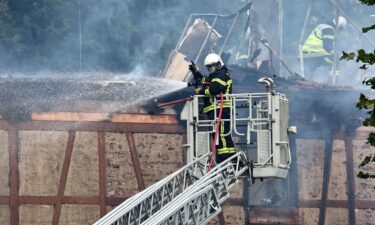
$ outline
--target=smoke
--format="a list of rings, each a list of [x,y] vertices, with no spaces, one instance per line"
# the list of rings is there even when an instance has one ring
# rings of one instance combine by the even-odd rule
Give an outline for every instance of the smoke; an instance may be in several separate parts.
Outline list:
[[[164,1],[152,0],[111,0],[107,1],[95,0],[64,1],[58,0],[49,2],[45,1],[29,1],[21,0],[16,2],[12,1],[2,4],[1,11],[0,24],[4,31],[0,35],[0,72],[9,74],[18,73],[37,73],[41,71],[60,72],[100,72],[129,73],[140,68],[148,75],[155,76],[163,69],[170,51],[174,48],[182,31],[188,16],[192,13],[212,13],[231,14],[246,4],[248,0],[227,1],[223,0],[208,0],[204,2],[196,0],[168,0]],[[293,71],[299,72],[298,53],[298,41],[309,1],[297,0],[283,2],[283,58]],[[364,5],[354,0],[337,0],[338,4],[342,7],[348,17],[360,27],[372,24],[375,20],[370,16],[372,8]],[[331,2],[320,0],[313,3],[310,20],[307,25],[304,40],[316,25],[333,19],[335,15],[335,8]],[[253,8],[263,26],[265,38],[271,41],[271,47],[278,49],[277,37],[278,17],[266,19],[261,12],[268,6],[261,1],[253,0]],[[370,49],[372,48],[350,24],[340,35],[339,42],[339,51],[354,51],[360,42],[360,48]],[[363,71],[357,72],[355,63],[340,62],[344,72],[339,80],[341,84],[352,84],[351,80],[354,75],[358,81],[367,73]],[[236,49],[244,21],[241,21],[235,28],[235,33],[229,41],[227,50]],[[224,34],[228,26],[218,24],[217,29]],[[374,39],[374,31],[366,34]],[[265,54],[265,48],[261,54]],[[286,75],[284,70],[282,75]]]
[[[337,5],[341,8],[337,13],[348,18],[348,25],[337,33],[337,59],[339,74],[337,78],[337,84],[342,85],[348,85],[359,89],[363,88],[361,82],[363,78],[374,72],[374,68],[370,68],[366,71],[358,69],[360,65],[354,61],[340,61],[339,59],[343,51],[348,52],[354,52],[359,49],[364,49],[367,51],[373,51],[375,47],[371,44],[369,40],[375,40],[375,33],[371,31],[363,35],[361,28],[369,25],[375,23],[375,20],[370,17],[373,7],[369,7],[354,0],[337,0]],[[288,65],[296,72],[300,74],[300,68],[298,52],[298,47],[300,35],[302,30],[305,17],[307,12],[309,1],[293,0],[284,3],[284,20],[283,24],[284,28],[284,33],[283,37],[284,41],[283,56]],[[335,6],[329,1],[314,1],[312,6],[309,21],[308,19],[303,41],[305,41],[315,27],[320,24],[330,22],[335,18],[336,12]],[[316,69],[307,68],[306,74],[310,73],[310,77],[314,77],[319,76],[322,72],[318,65]],[[316,81],[331,83],[332,77],[326,78],[317,78]],[[367,40],[365,36],[369,37]]]
[[[136,68],[141,67],[150,75],[156,75],[163,67],[170,51],[174,48],[188,16],[194,12],[212,12],[225,13],[232,12],[247,1],[239,0],[232,2],[221,0],[210,0],[203,3],[197,0],[187,1],[168,0],[164,1],[152,0],[147,1],[143,0],[111,0],[107,1],[95,0],[63,1],[29,1],[21,0],[16,2],[10,1],[2,4],[0,9],[3,13],[0,17],[0,25],[7,30],[0,33],[0,71],[7,74],[22,73],[37,73],[41,71],[60,72],[106,72],[129,73]]]

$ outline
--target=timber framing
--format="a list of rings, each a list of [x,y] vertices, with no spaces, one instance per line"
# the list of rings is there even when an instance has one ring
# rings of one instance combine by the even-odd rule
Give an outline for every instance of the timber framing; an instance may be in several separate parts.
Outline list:
[[[354,185],[355,183],[354,174],[354,170],[353,145],[352,140],[353,139],[349,138],[345,140],[346,157],[347,181],[348,202],[348,206],[349,214],[348,219],[349,224],[354,225],[356,225],[355,208],[355,189]]]
[[[141,170],[141,167],[138,153],[137,152],[135,144],[134,135],[131,133],[127,133],[126,135],[131,156],[135,173],[138,186],[138,190],[141,191],[145,189],[145,185],[143,177]]]
[[[19,208],[22,205],[50,205],[54,206],[52,224],[59,224],[62,206],[63,204],[82,205],[95,205],[99,206],[101,216],[105,215],[107,211],[107,206],[115,207],[127,199],[127,197],[108,197],[106,187],[107,182],[106,177],[105,132],[115,132],[126,133],[129,147],[138,184],[138,191],[145,189],[145,184],[141,170],[141,166],[134,139],[134,133],[150,133],[173,134],[179,134],[184,136],[186,141],[186,129],[180,125],[176,115],[152,115],[130,114],[120,114],[116,116],[111,116],[95,113],[82,113],[56,112],[54,113],[32,113],[32,120],[15,124],[12,124],[0,118],[0,130],[8,131],[9,153],[9,196],[0,196],[0,205],[9,205],[10,209],[10,225],[20,225]],[[60,176],[60,181],[58,187],[58,191],[56,196],[19,196],[19,180],[20,178],[18,165],[19,143],[18,133],[23,130],[36,131],[64,131],[68,132],[68,137],[63,165]],[[97,132],[98,144],[97,155],[98,153],[99,189],[98,196],[81,197],[81,196],[64,196],[72,154],[74,146],[75,134],[80,131]]]
[[[319,220],[318,225],[324,225],[325,223],[326,215],[326,211],[328,200],[329,183],[331,175],[331,166],[333,150],[333,136],[330,135],[331,137],[326,138],[325,143],[325,151],[324,164],[323,173],[322,194],[319,209],[320,207],[319,216]]]
[[[225,225],[225,219],[223,209],[222,210],[218,215],[219,223],[221,225]]]
[[[10,172],[9,179],[10,191],[9,195],[10,215],[10,224],[13,225],[18,225],[19,223],[19,180],[18,157],[18,131],[16,130],[9,130],[8,139],[9,137],[9,155],[10,161],[9,159],[10,165],[9,163]]]
[[[82,122],[78,123],[72,122],[39,122],[41,121],[34,122],[30,122],[22,123],[14,125],[9,125],[8,123],[4,123],[4,121],[0,121],[0,129],[5,130],[15,129],[16,130],[24,130],[59,131],[66,131],[73,130],[77,131],[102,132],[132,132],[136,133],[140,132],[149,133],[185,133],[184,129],[180,126],[176,124],[159,124],[155,125],[147,124],[140,124],[118,123],[117,124],[102,122]]]
[[[66,146],[66,149],[65,156],[61,173],[59,186],[54,209],[52,224],[54,225],[58,225],[61,212],[62,202],[62,198],[64,195],[66,185],[69,172],[69,169],[71,161],[74,143],[75,137],[75,131],[69,131],[68,138]]]
[[[98,146],[99,176],[99,195],[100,211],[100,215],[101,217],[105,215],[106,213],[106,177],[105,150],[105,133],[103,132],[98,132]]]
[[[139,192],[145,188],[141,165],[134,138],[134,133],[147,133],[178,134],[182,135],[184,145],[187,138],[185,129],[174,115],[152,115],[130,114],[120,114],[116,116],[94,113],[34,113],[31,121],[12,124],[0,118],[0,130],[8,131],[9,150],[9,196],[0,196],[0,205],[10,205],[10,225],[20,225],[19,209],[20,205],[54,205],[53,224],[57,224],[60,219],[61,209],[63,204],[78,205],[94,205],[99,207],[101,216],[105,215],[108,206],[114,207],[120,204],[129,197],[123,197],[107,196],[106,183],[106,139],[105,132],[119,132],[126,134]],[[57,195],[53,196],[19,196],[19,184],[20,180],[18,165],[19,139],[18,135],[20,130],[57,131],[68,131],[68,139],[66,145],[64,162],[61,172]],[[74,144],[75,134],[80,131],[97,132],[98,150],[97,148],[99,173],[99,191],[97,196],[68,196],[64,195]],[[325,170],[326,176],[323,183],[322,199],[316,200],[298,200],[298,187],[294,187],[297,194],[290,197],[298,208],[319,208],[321,213],[320,221],[325,222],[325,208],[339,208],[348,209],[348,220],[350,224],[355,224],[355,209],[375,209],[375,201],[369,200],[355,200],[355,180],[353,154],[353,141],[366,136],[364,131],[359,136],[347,138],[343,136],[334,136],[345,140],[346,158],[348,200],[328,200],[328,190],[332,152],[332,144],[326,144]],[[244,206],[242,198],[229,198],[223,206]],[[285,217],[298,217],[298,212],[293,208],[274,207],[285,211]],[[265,213],[263,218],[269,217],[270,209],[263,207],[255,207],[249,211],[245,209],[247,213],[252,214],[252,210]],[[265,224],[250,215],[248,224]],[[226,223],[222,213],[218,215],[220,225]],[[283,224],[296,224],[294,219]],[[183,160],[186,164],[185,151],[183,153]],[[270,224],[274,221],[270,218],[266,224]],[[256,216],[261,219],[263,213]]]

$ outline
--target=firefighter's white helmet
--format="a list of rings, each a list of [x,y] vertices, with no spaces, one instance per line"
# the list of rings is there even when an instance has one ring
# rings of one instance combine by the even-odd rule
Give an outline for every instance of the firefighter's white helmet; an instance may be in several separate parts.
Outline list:
[[[209,71],[211,73],[217,70],[217,69],[221,69],[224,65],[224,64],[220,56],[214,53],[212,53],[207,55],[204,61],[204,65]]]
[[[337,19],[337,26],[340,28],[344,28],[347,24],[347,19],[345,17],[341,16],[340,15]],[[336,22],[336,19],[335,20]]]

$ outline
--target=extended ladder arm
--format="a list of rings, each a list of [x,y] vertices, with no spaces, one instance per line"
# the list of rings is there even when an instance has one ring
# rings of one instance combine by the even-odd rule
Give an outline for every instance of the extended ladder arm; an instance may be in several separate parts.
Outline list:
[[[124,224],[133,225],[140,224],[156,213],[188,188],[196,182],[207,173],[207,169],[210,157],[209,152],[188,164],[176,172],[170,175],[141,192],[140,192],[127,200],[100,219],[93,225],[117,225]]]
[[[229,158],[215,167],[197,182],[188,188],[180,195],[164,207],[152,217],[151,217],[143,223],[144,225],[175,224],[181,224],[188,225],[192,224],[196,225],[201,224],[205,224],[219,213],[222,210],[220,204],[224,202],[230,196],[229,191],[234,185],[236,182],[238,177],[248,171],[250,172],[247,163],[246,155],[242,152],[238,152],[233,156]]]

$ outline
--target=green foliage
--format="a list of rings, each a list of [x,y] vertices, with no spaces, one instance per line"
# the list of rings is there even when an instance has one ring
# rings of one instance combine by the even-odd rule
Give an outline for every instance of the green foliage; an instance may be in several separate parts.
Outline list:
[[[362,32],[364,33],[368,33],[367,32],[373,29],[375,29],[375,24],[373,25],[368,27],[362,28]]]
[[[364,160],[363,160],[359,166],[360,167],[362,167],[366,165],[371,162],[375,162],[375,155],[371,156],[366,156]]]
[[[355,56],[355,53],[353,52],[347,53],[343,51],[343,55],[341,56],[340,60],[342,60],[346,59],[348,61],[349,60],[353,60]]]
[[[373,174],[365,173],[361,171],[356,175],[360,178],[365,179],[375,179],[375,174]]]
[[[357,54],[353,52],[347,53],[343,51],[343,54],[340,59],[342,60],[346,59],[347,60],[353,60],[356,56],[356,62],[360,62],[363,63],[360,68],[361,69],[367,69],[368,67],[368,65],[372,65],[375,64],[375,51],[373,52],[367,53],[362,49],[361,49],[357,51]]]
[[[374,5],[375,4],[375,0],[358,0],[364,4],[369,5]]]
[[[365,126],[370,126],[375,127],[375,99],[369,98],[361,93],[359,100],[356,105],[357,108],[361,110],[365,110],[368,117],[364,119],[363,124]],[[341,57],[341,60],[356,60],[357,63],[362,63],[362,65],[358,68],[362,69],[366,69],[371,65],[375,64],[375,52],[366,53],[362,48],[355,53],[353,52],[348,53],[344,52]],[[366,156],[364,160],[360,163],[359,168],[363,168],[367,165],[371,163],[375,163],[375,154],[371,154]],[[358,171],[360,172],[356,175],[360,178],[365,179],[375,179],[375,174],[371,174],[363,171]],[[363,80],[363,84],[371,88],[371,89],[375,89],[375,77],[371,77],[373,78]],[[375,147],[375,133],[371,132],[369,135],[367,140],[370,145]],[[363,28],[361,32],[366,33],[371,30],[375,30],[375,24],[368,27]],[[363,3],[367,5],[375,5],[375,0],[359,0]]]

